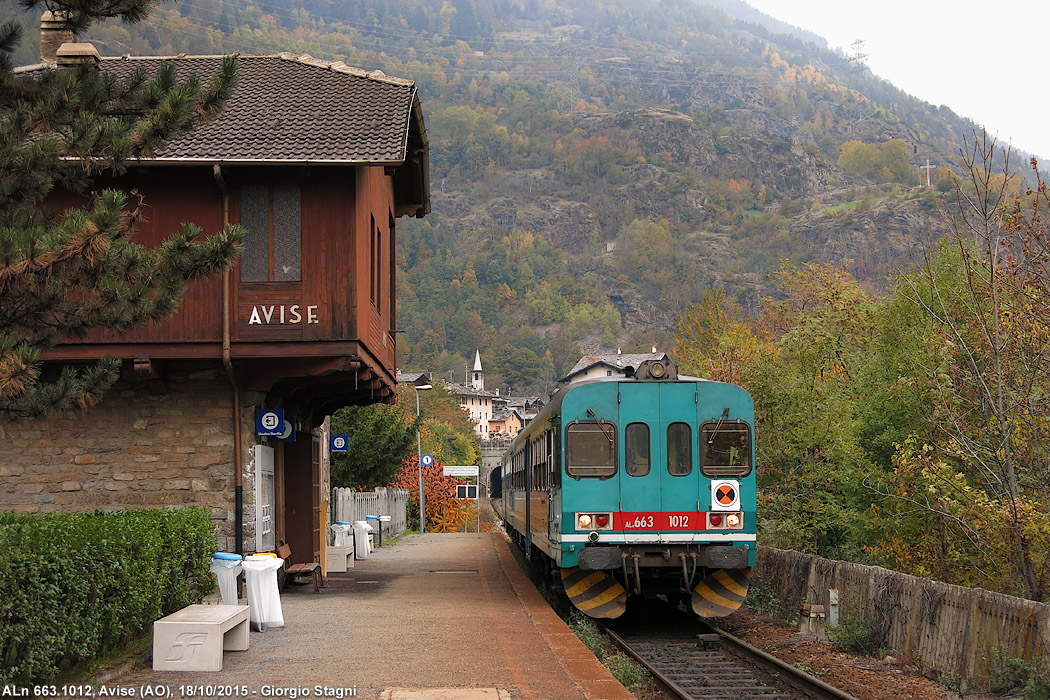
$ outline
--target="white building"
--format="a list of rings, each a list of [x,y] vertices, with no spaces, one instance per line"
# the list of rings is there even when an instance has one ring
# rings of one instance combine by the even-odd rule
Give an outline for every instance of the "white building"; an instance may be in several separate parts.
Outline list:
[[[581,358],[565,377],[558,381],[568,383],[610,376],[626,376],[628,367],[632,375],[642,362],[649,360],[662,360],[667,359],[667,353],[655,352],[648,353],[587,355]]]

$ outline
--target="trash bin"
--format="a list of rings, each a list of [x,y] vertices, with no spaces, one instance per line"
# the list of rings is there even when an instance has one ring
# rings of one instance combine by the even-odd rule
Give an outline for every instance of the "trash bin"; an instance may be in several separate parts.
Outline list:
[[[373,528],[365,521],[354,521],[353,527],[354,531],[355,555],[355,559],[366,559],[371,550],[369,539],[369,534]]]
[[[334,534],[334,542],[333,546],[338,547],[348,547],[352,546],[351,535],[349,534],[353,527],[352,523],[343,521],[336,521],[330,528]]]
[[[223,605],[237,605],[238,601],[236,578],[242,573],[241,563],[242,559],[241,555],[227,552],[216,552],[213,557],[210,569],[216,577]]]
[[[252,629],[262,632],[269,627],[283,627],[284,623],[277,578],[277,572],[283,565],[285,560],[271,555],[257,554],[243,558],[242,566],[245,573],[248,603],[250,608],[249,617]]]
[[[382,522],[379,516],[370,515],[366,515],[366,523],[374,529],[378,529],[378,535],[376,541],[376,547],[382,547]]]

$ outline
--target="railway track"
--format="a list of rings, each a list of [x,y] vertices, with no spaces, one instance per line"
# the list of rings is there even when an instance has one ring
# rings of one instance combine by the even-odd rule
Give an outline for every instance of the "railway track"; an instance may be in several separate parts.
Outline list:
[[[762,651],[726,633],[694,620],[684,619],[675,611],[665,607],[658,613],[612,623],[605,629],[618,644],[651,672],[658,681],[683,700],[704,700],[752,698],[762,700],[857,700],[853,696],[841,691]]]

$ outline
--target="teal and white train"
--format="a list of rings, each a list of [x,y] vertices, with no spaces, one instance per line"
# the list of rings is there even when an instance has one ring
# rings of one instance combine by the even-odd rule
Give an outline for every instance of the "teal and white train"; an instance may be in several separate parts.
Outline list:
[[[492,499],[508,530],[531,559],[539,557],[554,581],[560,581],[573,605],[591,617],[614,618],[624,613],[628,597],[662,596],[689,604],[700,617],[720,617],[735,611],[745,599],[755,558],[756,526],[756,489],[754,465],[754,409],[750,395],[739,386],[678,376],[675,366],[665,359],[642,362],[633,375],[574,382],[559,390],[544,409],[514,440],[501,469],[492,473]]]

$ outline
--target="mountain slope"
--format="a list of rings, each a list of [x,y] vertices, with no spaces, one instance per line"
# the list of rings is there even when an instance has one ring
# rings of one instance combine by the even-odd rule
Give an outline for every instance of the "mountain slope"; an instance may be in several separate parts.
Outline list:
[[[668,348],[674,317],[713,285],[722,285],[749,310],[771,291],[765,277],[784,259],[844,264],[876,292],[896,268],[914,261],[923,244],[943,230],[935,205],[940,190],[919,188],[921,164],[935,163],[940,189],[949,189],[951,163],[974,124],[905,94],[834,52],[810,33],[767,19],[737,0],[713,0],[719,7],[687,0],[596,0],[584,4],[552,0],[427,0],[331,2],[327,0],[188,0],[159,8],[151,20],[140,27],[106,26],[89,38],[106,54],[293,50],[417,80],[424,103],[432,151],[433,213],[424,220],[398,222],[401,365],[458,375],[476,347],[480,346],[492,384],[523,393],[548,390],[583,350]]]

